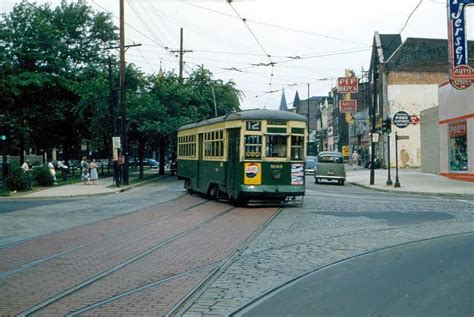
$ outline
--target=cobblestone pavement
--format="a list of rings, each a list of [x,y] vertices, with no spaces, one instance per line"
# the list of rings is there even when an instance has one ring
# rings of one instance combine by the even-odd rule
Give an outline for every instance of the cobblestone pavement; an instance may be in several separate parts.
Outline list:
[[[276,208],[262,208],[258,209],[236,208],[227,204],[208,201],[197,196],[186,196],[110,219],[29,240],[0,249],[2,261],[0,276],[0,315],[35,314],[47,316],[63,316],[74,311],[81,313],[114,315],[118,313],[132,315],[138,314],[163,315],[225,259],[269,218],[275,213]]]
[[[268,226],[243,252],[236,256],[224,272],[205,285],[204,291],[197,292],[188,300],[188,305],[176,314],[187,316],[224,316],[231,313],[272,289],[304,273],[343,259],[376,249],[433,237],[474,231],[474,201],[465,199],[430,197],[375,192],[350,185],[343,187],[323,184],[317,185],[308,183],[306,196],[303,208],[285,208]]]

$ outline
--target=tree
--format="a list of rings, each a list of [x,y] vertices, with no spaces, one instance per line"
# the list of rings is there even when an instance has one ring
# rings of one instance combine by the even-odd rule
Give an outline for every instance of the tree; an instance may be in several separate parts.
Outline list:
[[[0,64],[2,64],[2,90],[0,96],[8,116],[16,119],[23,127],[19,134],[23,137],[17,141],[21,155],[25,146],[44,150],[62,145],[67,158],[69,150],[79,147],[81,138],[90,134],[87,124],[97,112],[89,109],[99,103],[107,102],[106,98],[97,98],[92,101],[87,99],[90,90],[102,91],[103,81],[100,70],[104,68],[105,54],[104,48],[117,39],[116,30],[108,14],[94,12],[83,0],[71,3],[62,0],[60,5],[53,9],[48,4],[38,5],[23,1],[15,6],[12,11],[0,21],[0,36],[3,40],[0,49]]]

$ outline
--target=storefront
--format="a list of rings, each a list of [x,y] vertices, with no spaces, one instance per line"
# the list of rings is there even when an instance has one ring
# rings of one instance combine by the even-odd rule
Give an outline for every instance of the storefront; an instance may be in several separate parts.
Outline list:
[[[474,181],[474,86],[464,90],[456,90],[448,83],[443,83],[439,88],[439,121],[440,127],[439,131],[440,135],[440,167],[441,175],[451,178],[469,181]]]

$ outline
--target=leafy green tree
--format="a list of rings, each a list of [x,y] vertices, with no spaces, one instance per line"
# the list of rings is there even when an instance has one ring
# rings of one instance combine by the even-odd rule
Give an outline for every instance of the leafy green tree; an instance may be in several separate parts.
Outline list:
[[[92,104],[84,100],[90,90],[103,91],[98,74],[105,66],[105,53],[104,48],[117,38],[116,31],[108,14],[94,12],[84,0],[70,3],[63,1],[55,8],[51,8],[49,4],[39,5],[23,1],[15,6],[11,12],[0,20],[0,62],[2,69],[0,98],[8,116],[14,118],[22,127],[16,145],[20,147],[20,155],[26,147],[45,149],[62,146],[67,157],[71,150],[78,149],[82,138],[89,135],[87,123],[91,121],[92,114],[97,112],[87,110]],[[96,98],[93,104],[104,103],[104,98]]]

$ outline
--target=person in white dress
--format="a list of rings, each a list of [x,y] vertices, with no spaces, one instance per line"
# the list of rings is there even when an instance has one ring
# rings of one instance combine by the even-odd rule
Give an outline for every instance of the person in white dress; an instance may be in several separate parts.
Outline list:
[[[90,177],[92,184],[97,184],[98,179],[97,164],[95,160],[95,158],[90,164]]]

